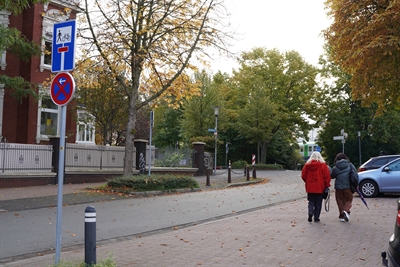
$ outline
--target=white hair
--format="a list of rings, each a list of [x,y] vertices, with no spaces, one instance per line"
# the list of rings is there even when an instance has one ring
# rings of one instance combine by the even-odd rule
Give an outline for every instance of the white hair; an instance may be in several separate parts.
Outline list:
[[[320,153],[316,151],[314,151],[311,155],[309,159],[307,160],[307,164],[308,163],[314,160],[317,161],[322,162],[320,163],[325,163],[325,162]]]

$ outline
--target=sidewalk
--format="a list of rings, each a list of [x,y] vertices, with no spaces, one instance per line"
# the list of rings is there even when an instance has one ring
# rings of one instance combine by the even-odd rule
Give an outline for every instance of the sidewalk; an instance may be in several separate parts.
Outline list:
[[[387,249],[389,238],[393,232],[396,215],[396,206],[397,196],[386,196],[378,198],[367,199],[369,211],[358,197],[354,198],[350,222],[346,223],[338,222],[338,214],[333,192],[331,191],[330,212],[322,211],[320,223],[308,223],[307,218],[307,199],[271,205],[266,208],[236,216],[235,212],[223,219],[184,228],[174,227],[168,231],[160,232],[119,242],[112,240],[97,243],[97,262],[111,254],[117,266],[283,266],[315,267],[354,266],[381,266],[380,252]],[[0,200],[47,195],[57,193],[57,185],[30,188],[0,189]],[[54,264],[55,251],[54,253],[4,264],[0,266],[49,266]],[[61,260],[82,262],[84,258],[84,245],[65,249],[61,252]],[[87,184],[83,185],[64,185],[64,194],[85,192],[82,188],[96,184]],[[235,176],[234,181],[239,182],[246,178],[241,176]],[[219,178],[211,176],[212,181],[216,182]],[[220,178],[220,183],[225,183],[225,178]]]
[[[332,195],[331,204],[331,209],[328,213],[323,210],[320,223],[309,223],[306,216],[307,204],[306,200],[295,201],[271,206],[265,209],[204,224],[181,229],[171,229],[171,231],[114,243],[98,244],[97,251],[97,261],[104,259],[111,253],[118,266],[273,266],[307,266],[311,267],[330,266],[381,266],[380,252],[386,249],[394,227],[396,199],[388,197],[369,199],[370,211],[366,208],[359,198],[355,198],[349,223],[338,222],[335,200]],[[54,263],[54,255],[45,255],[2,265],[6,266],[48,266]],[[71,251],[62,252],[61,260],[68,260],[84,261],[84,248],[77,248]]]

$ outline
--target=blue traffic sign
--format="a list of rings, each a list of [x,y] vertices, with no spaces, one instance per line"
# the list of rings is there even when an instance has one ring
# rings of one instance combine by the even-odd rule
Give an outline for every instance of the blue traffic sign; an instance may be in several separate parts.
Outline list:
[[[55,72],[72,71],[75,67],[75,51],[76,29],[76,20],[70,20],[65,22],[55,23],[53,26],[52,51],[52,59],[51,63],[52,67],[50,71]]]
[[[63,72],[56,75],[51,84],[50,91],[51,98],[56,105],[62,106],[68,104],[71,100],[74,94],[75,90],[75,82],[71,74]]]
[[[314,151],[321,152],[321,147],[317,146],[315,149],[316,150]]]

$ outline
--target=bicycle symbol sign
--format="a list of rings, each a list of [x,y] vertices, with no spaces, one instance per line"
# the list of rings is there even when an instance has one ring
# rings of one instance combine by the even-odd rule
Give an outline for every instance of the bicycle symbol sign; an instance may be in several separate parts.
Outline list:
[[[64,21],[66,22],[55,23],[53,26],[52,52],[52,72],[56,72],[69,71],[73,70],[75,66],[75,50],[76,28],[76,20]]]
[[[69,27],[58,28],[58,30],[56,38],[56,43],[57,45],[63,43],[71,42],[72,40],[71,33],[72,35],[72,28],[71,26],[67,26]]]

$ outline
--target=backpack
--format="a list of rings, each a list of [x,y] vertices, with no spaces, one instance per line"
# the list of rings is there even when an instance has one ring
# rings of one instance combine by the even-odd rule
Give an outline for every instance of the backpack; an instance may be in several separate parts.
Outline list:
[[[352,166],[350,166],[349,177],[350,184],[350,188],[352,193],[356,192],[357,186],[358,188],[358,183],[359,179],[358,178],[358,174],[354,167]]]

